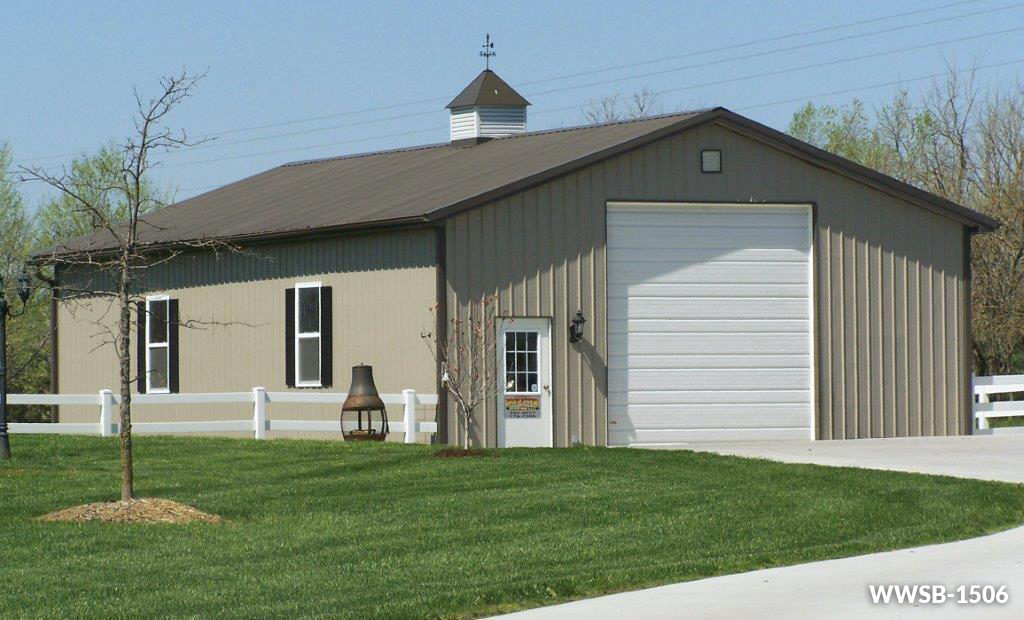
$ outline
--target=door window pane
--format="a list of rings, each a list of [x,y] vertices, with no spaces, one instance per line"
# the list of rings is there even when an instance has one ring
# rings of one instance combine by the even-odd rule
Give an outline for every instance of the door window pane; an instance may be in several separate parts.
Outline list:
[[[300,338],[298,342],[298,380],[301,382],[308,382],[312,383],[320,381],[320,337],[313,337],[311,338]]]
[[[318,333],[320,330],[320,291],[318,287],[304,287],[298,289],[299,301],[299,319],[298,324],[300,333]]]
[[[147,321],[150,343],[167,343],[168,300],[159,300],[157,301],[150,301],[147,303],[148,311]]]
[[[151,390],[162,390],[168,388],[168,376],[169,364],[168,355],[169,349],[165,347],[150,348],[150,365],[148,383]]]
[[[534,331],[508,331],[505,335],[505,365],[506,391],[523,392],[539,392],[539,366],[538,333]]]

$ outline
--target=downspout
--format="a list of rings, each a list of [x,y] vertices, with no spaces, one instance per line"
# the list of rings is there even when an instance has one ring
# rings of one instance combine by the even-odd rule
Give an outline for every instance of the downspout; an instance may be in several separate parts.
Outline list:
[[[447,325],[448,321],[446,257],[446,229],[443,221],[434,228],[435,232],[436,312],[436,340],[438,344],[447,342]],[[441,374],[442,374],[440,357],[438,356],[435,371],[438,402],[436,409],[436,417],[437,431],[434,436],[438,444],[449,444],[448,411],[448,401],[446,388],[442,385]]]

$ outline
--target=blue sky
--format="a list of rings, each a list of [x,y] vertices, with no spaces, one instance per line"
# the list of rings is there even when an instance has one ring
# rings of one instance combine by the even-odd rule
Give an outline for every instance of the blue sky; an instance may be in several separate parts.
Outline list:
[[[857,95],[871,106],[890,99],[897,86],[861,87],[943,72],[946,60],[991,65],[1024,60],[1024,31],[998,32],[1024,27],[1024,3],[1010,0],[940,0],[832,2],[808,1],[566,2],[216,2],[27,2],[6,4],[0,24],[0,55],[5,61],[0,87],[0,140],[10,141],[16,160],[56,168],[71,158],[50,156],[90,150],[131,133],[132,87],[152,94],[161,75],[186,69],[209,74],[169,122],[195,135],[216,134],[221,138],[201,148],[167,155],[156,181],[177,190],[180,199],[289,161],[447,140],[447,113],[442,107],[483,68],[477,53],[486,32],[497,42],[492,67],[531,101],[529,126],[538,129],[579,124],[587,102],[608,94],[628,94],[644,86],[659,92],[663,112],[721,104],[781,130],[801,102],[842,103]],[[1019,81],[1024,61],[979,71],[977,78],[982,88]],[[926,9],[934,10],[751,45],[743,43]],[[44,197],[38,184],[24,183],[21,189],[31,205]],[[531,84],[519,84],[623,65],[635,66]],[[425,100],[432,101],[370,112],[360,110]],[[914,92],[927,86],[927,80],[907,84]],[[838,61],[828,66],[794,69]]]

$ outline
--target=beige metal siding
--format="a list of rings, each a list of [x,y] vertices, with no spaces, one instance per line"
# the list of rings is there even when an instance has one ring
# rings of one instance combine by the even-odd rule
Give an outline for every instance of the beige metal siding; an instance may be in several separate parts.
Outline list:
[[[436,392],[434,361],[418,335],[431,324],[430,306],[436,301],[435,236],[432,230],[412,230],[257,246],[251,255],[235,255],[182,257],[158,270],[149,282],[152,289],[178,299],[182,322],[197,322],[196,329],[180,328],[180,388],[182,392],[247,391],[258,385],[273,391],[284,391],[284,290],[301,281],[318,281],[333,288],[333,385],[329,391],[343,392],[348,389],[351,366],[360,363],[373,364],[377,387],[384,393],[399,393],[404,387],[431,394]],[[98,346],[107,338],[93,321],[107,312],[103,321],[111,325],[116,316],[105,300],[86,303],[62,303],[59,309],[59,341],[60,391],[64,393],[92,393],[106,387],[118,392],[116,359],[111,345]],[[134,413],[135,421],[238,420],[252,416],[251,405],[208,405],[204,406],[139,406]],[[337,407],[305,405],[271,405],[270,417],[337,420]],[[96,421],[98,408],[62,407],[62,422]],[[433,406],[420,411],[422,419],[434,420]],[[400,406],[389,412],[401,419]]]
[[[961,224],[782,151],[720,125],[704,125],[449,219],[446,229],[449,318],[465,317],[485,296],[496,295],[502,315],[553,317],[553,409],[556,446],[578,441],[601,446],[607,442],[607,362],[605,282],[606,201],[749,202],[812,203],[815,207],[817,436],[824,439],[967,433],[965,329],[964,236]],[[698,154],[703,147],[723,150],[723,173],[701,174]],[[495,445],[495,407],[490,401],[476,428],[476,440]],[[566,326],[577,308],[588,318],[583,343],[568,344]],[[449,415],[449,437],[456,438],[456,416]]]

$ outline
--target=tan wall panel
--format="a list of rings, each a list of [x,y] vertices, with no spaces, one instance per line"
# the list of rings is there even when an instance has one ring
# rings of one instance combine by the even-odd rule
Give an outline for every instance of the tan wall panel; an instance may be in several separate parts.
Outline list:
[[[515,316],[552,316],[555,444],[567,445],[575,439],[590,444],[605,445],[607,428],[606,382],[607,378],[605,230],[606,202],[620,200],[814,203],[815,207],[817,435],[825,439],[966,433],[964,297],[963,225],[801,159],[724,126],[704,125],[449,219],[446,230],[449,317],[463,317],[487,295],[497,295],[501,310]],[[723,174],[701,174],[698,155],[703,148],[723,149]],[[571,346],[567,341],[566,325],[578,308],[588,319],[584,341]],[[494,445],[495,405],[489,401],[474,438]],[[456,415],[449,415],[449,437],[457,438]]]
[[[153,290],[178,299],[182,322],[197,322],[197,328],[180,328],[180,389],[182,393],[248,391],[259,385],[271,391],[285,391],[284,326],[284,290],[301,281],[318,281],[333,288],[333,392],[348,390],[351,365],[365,363],[373,365],[376,384],[382,393],[399,393],[406,387],[428,395],[436,392],[434,360],[419,335],[432,327],[429,309],[436,299],[434,231],[418,230],[279,244],[255,248],[253,256],[224,256],[220,261],[184,257],[153,275],[149,282]],[[61,303],[59,310],[59,337],[60,391],[64,393],[93,393],[104,387],[118,392],[116,356],[96,320],[113,326],[117,312],[105,300]],[[136,422],[244,419],[252,416],[252,405],[139,406],[132,414]],[[339,407],[307,405],[270,405],[270,418],[336,420]],[[97,420],[98,408],[62,407],[62,422],[89,422]],[[424,407],[419,413],[421,419],[434,420],[433,407]],[[391,419],[402,420],[401,405],[389,407]]]

